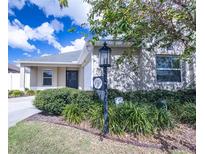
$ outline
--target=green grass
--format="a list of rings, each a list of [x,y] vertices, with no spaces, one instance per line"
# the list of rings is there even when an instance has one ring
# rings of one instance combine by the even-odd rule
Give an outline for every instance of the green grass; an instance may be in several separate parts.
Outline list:
[[[117,142],[105,139],[102,141],[99,140],[99,137],[83,131],[69,127],[52,124],[41,122],[28,121],[26,122],[22,122],[13,127],[9,129],[9,154],[30,154],[34,153],[39,154],[94,154],[120,154],[149,153],[166,153],[157,149],[153,149],[138,147]]]

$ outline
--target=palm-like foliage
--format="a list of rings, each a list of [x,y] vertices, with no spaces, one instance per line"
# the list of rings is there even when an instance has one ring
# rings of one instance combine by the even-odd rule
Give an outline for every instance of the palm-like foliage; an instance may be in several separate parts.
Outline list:
[[[81,112],[80,105],[76,104],[69,104],[68,106],[67,104],[63,112],[62,113],[65,119],[70,122],[73,123],[78,124],[82,122],[83,119],[84,121],[84,116],[85,118],[84,112]]]

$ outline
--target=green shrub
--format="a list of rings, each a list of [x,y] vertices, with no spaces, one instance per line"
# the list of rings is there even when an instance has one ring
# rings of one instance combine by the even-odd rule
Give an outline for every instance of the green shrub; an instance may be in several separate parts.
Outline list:
[[[171,128],[175,125],[175,120],[179,121],[183,123],[188,123],[192,124],[195,123],[195,103],[191,102],[195,100],[195,93],[191,90],[175,92],[160,90],[149,91],[121,92],[117,90],[109,90],[109,112],[108,110],[109,118],[109,128],[111,133],[118,134],[120,135],[126,132],[133,134],[148,134],[153,132],[157,130]],[[54,114],[58,115],[63,114],[66,120],[72,123],[78,124],[84,120],[90,120],[91,126],[102,130],[104,122],[103,113],[103,103],[99,101],[97,97],[95,92],[81,91],[76,89],[66,88],[60,89],[53,89],[41,91],[37,94],[34,101],[34,105],[41,110],[50,114]],[[113,103],[114,98],[120,96],[124,96],[125,103],[117,105]],[[166,100],[167,108],[162,108],[157,106],[157,102],[162,99]],[[182,100],[189,100],[190,103],[187,103]],[[187,112],[191,111],[191,113]]]
[[[91,123],[91,126],[96,128],[101,129],[103,128],[104,119],[103,118],[103,108],[102,104],[98,103],[91,105],[88,110],[86,116],[87,114],[87,116]]]
[[[13,90],[8,90],[8,96],[10,97],[13,92]]]
[[[24,94],[24,92],[19,90],[13,90],[9,91],[9,97],[17,97],[25,95]]]
[[[86,94],[86,92],[75,89],[69,88],[63,88],[59,89],[50,89],[41,91],[38,93],[37,94],[34,101],[34,105],[39,109],[47,113],[51,114],[60,115],[62,112],[66,104],[77,103],[77,104],[81,104],[82,108],[84,105],[85,107],[89,104],[91,100],[88,94]]]
[[[116,89],[108,89],[108,98],[109,102],[114,102],[114,98],[119,97],[123,97],[125,101],[137,102],[144,103],[152,104],[157,102],[160,100],[168,100],[172,99],[172,100],[181,102],[182,103],[188,101],[194,103],[195,103],[196,99],[196,90],[194,89],[190,89],[174,91],[162,90],[159,89],[155,90],[148,91],[142,90],[126,92],[123,92]],[[94,92],[90,92],[90,93],[95,101],[98,101],[98,98],[96,93]],[[95,97],[92,96],[96,95],[95,96]]]
[[[108,100],[111,102],[113,102],[116,97],[123,97],[123,95],[124,93],[116,89],[108,89]]]
[[[36,95],[42,91],[43,90],[35,90],[35,95]]]
[[[35,91],[33,90],[26,90],[25,93],[27,96],[31,96],[35,95]]]
[[[85,115],[84,111],[83,113],[81,107],[79,104],[69,104],[67,105],[66,105],[62,113],[62,114],[66,120],[72,123],[77,124],[81,123],[82,121],[83,119],[84,121]]]
[[[173,103],[169,106],[170,110],[174,116],[176,120],[180,122],[181,123],[189,124],[191,125],[195,125],[196,123],[196,104],[190,102],[186,102],[182,104],[183,103],[175,102]]]
[[[195,104],[192,103],[188,103],[183,105],[183,109],[180,115],[179,114],[179,118],[180,122],[188,124],[195,125],[196,123],[196,108]]]
[[[62,88],[64,89],[51,89],[40,91],[36,96],[34,101],[34,105],[39,109],[47,113],[52,114],[60,115],[66,104],[69,104],[71,102],[70,99],[70,89]]]
[[[160,100],[165,99],[165,100],[168,99],[179,100],[180,102],[184,102],[189,101],[195,103],[196,97],[196,90],[194,89],[181,90],[175,91],[161,90],[157,89],[159,90],[143,91],[139,91],[125,92],[120,95],[123,96],[126,101],[138,102],[147,103],[154,103]]]
[[[137,134],[146,134],[151,133],[154,129],[152,124],[150,120],[149,119],[149,108],[145,105],[141,106],[136,104],[130,103],[126,103],[120,106],[119,107],[118,111],[119,123],[121,120],[122,126],[121,126],[122,128],[124,124],[126,127],[124,128],[127,132]]]
[[[153,105],[154,106],[149,106],[145,104],[140,105],[138,104],[134,104],[130,102],[128,104],[126,101],[126,103],[118,105],[109,105],[109,126],[110,132],[116,134],[120,135],[126,133],[124,132],[128,132],[134,134],[149,134],[153,132],[157,129],[161,129],[170,128],[174,125],[173,117],[171,116],[170,112],[164,110],[158,109]],[[96,104],[92,106],[91,106],[88,112],[89,117],[92,127],[95,127],[102,130],[104,121],[103,116],[103,106],[100,104]]]
[[[174,122],[175,122],[171,113],[170,112],[163,109],[159,109],[158,112],[158,117],[155,121],[154,124],[156,124],[158,130],[159,129],[173,128],[174,124]]]

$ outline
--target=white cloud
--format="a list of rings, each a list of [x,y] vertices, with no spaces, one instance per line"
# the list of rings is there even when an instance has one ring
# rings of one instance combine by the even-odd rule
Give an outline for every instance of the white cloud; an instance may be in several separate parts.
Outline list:
[[[55,31],[51,25],[47,22],[44,23],[40,26],[34,29],[30,28],[27,24],[24,28],[24,29],[27,34],[29,38],[29,39],[33,40],[48,41],[48,43],[54,47],[59,50],[61,49],[61,46],[59,42],[58,43],[54,35],[54,31]]]
[[[74,40],[75,41],[71,41],[71,44],[73,45],[69,45],[61,48],[61,53],[70,52],[83,49],[83,48],[85,44],[85,39],[83,36],[82,38]]]
[[[56,32],[63,31],[64,27],[63,23],[59,22],[59,21],[55,19],[51,21],[51,25]]]
[[[30,43],[29,44],[29,40],[33,40],[46,41],[51,45],[60,51],[62,47],[61,45],[56,39],[54,34],[55,30],[48,22],[43,23],[43,24],[36,28],[32,29],[30,26],[21,24],[16,18],[11,24],[9,21],[9,25],[8,30],[9,31],[8,42],[9,46],[13,47],[14,48],[20,48],[26,51],[30,51],[37,50],[38,54],[39,52],[39,51],[35,46]]]
[[[8,0],[8,11],[9,15],[11,15],[15,16],[15,14],[13,10],[11,9],[15,8],[19,9],[19,10],[23,8],[25,4],[25,1],[27,0]]]
[[[21,9],[24,7],[25,3],[26,0],[9,0],[8,3],[9,8],[16,8],[20,10]]]
[[[75,24],[80,25],[83,23],[88,23],[87,21],[88,17],[87,14],[88,14],[91,7],[90,5],[82,0],[69,0],[69,7],[61,9],[59,5],[58,0],[9,0],[9,9],[15,8],[19,9],[19,10],[23,8],[23,5],[25,5],[25,1],[27,1],[38,6],[45,14],[47,16],[53,15],[55,17],[63,17],[68,16],[72,19],[73,19]]]
[[[23,53],[24,56],[31,57],[31,54],[27,53]]]
[[[40,56],[43,57],[53,55],[51,54],[45,53]]]
[[[8,25],[8,42],[9,46],[13,47],[14,48],[20,48],[24,50],[25,51],[32,51],[36,49],[36,47],[28,42],[29,38],[24,30],[22,29],[21,28],[18,20],[14,20],[14,22],[12,23],[9,22]]]
[[[41,53],[40,49],[37,49],[37,54],[40,54]]]

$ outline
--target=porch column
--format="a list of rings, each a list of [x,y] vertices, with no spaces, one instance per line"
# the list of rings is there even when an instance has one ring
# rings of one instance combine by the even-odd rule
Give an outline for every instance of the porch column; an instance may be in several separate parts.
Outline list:
[[[25,88],[25,68],[26,67],[22,66],[20,68],[20,90],[23,90],[24,92]]]

